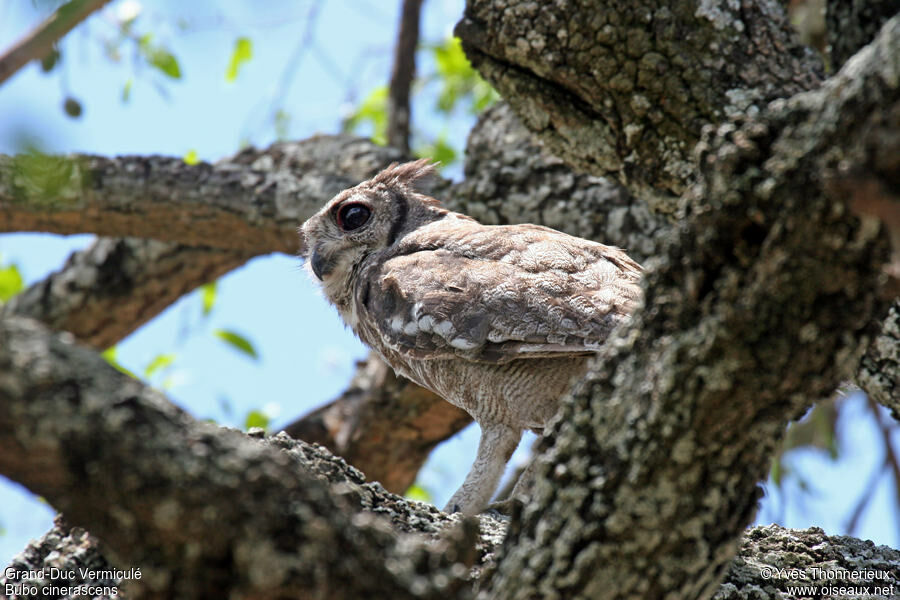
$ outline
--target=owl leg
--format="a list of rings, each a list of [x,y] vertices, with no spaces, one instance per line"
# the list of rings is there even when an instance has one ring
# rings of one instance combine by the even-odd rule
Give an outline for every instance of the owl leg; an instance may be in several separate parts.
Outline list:
[[[521,472],[512,490],[506,499],[496,502],[490,503],[487,508],[507,515],[512,514],[514,504],[522,504],[526,503],[531,499],[536,475],[537,455],[532,455],[529,460],[527,465]]]
[[[482,431],[476,458],[463,484],[453,495],[444,509],[445,512],[461,512],[467,515],[477,514],[484,509],[493,494],[504,471],[506,464],[518,445],[522,432],[502,424],[493,423],[489,424],[481,424]]]

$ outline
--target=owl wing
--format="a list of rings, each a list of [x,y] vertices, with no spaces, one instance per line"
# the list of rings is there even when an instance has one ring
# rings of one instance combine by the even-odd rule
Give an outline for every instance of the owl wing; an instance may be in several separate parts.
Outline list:
[[[382,263],[378,277],[368,278],[370,287],[364,291],[366,309],[371,311],[380,341],[394,351],[420,359],[459,357],[474,361],[503,362],[515,359],[590,353],[597,350],[614,327],[626,318],[640,301],[641,268],[621,250],[532,225],[486,227],[476,224],[441,228],[439,223],[406,236],[393,255]]]

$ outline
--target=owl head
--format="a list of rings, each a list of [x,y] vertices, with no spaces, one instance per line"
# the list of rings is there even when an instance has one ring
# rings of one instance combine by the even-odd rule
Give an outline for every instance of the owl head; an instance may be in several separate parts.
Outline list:
[[[346,287],[354,268],[367,256],[391,246],[405,233],[428,220],[431,212],[446,212],[438,206],[438,201],[417,191],[415,187],[417,182],[435,174],[434,166],[428,158],[402,164],[394,163],[371,179],[340,193],[303,224],[300,230],[304,257],[308,268],[323,284],[327,295],[334,301],[339,288]]]

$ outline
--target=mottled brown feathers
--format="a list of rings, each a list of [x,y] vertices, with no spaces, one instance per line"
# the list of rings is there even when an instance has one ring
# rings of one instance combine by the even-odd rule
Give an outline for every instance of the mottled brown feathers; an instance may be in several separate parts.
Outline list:
[[[435,172],[427,158],[413,162],[392,165],[368,181],[341,193],[304,224],[302,230],[307,242],[306,257],[321,280],[326,295],[356,334],[399,373],[468,411],[483,428],[476,463],[446,508],[471,513],[482,510],[492,495],[506,462],[524,429],[541,429],[552,416],[573,378],[585,373],[588,361],[617,326],[627,320],[641,301],[641,267],[621,250],[535,225],[484,226],[469,217],[440,208],[438,201],[417,191],[415,185]],[[371,213],[362,225],[346,228],[335,215],[348,206]]]

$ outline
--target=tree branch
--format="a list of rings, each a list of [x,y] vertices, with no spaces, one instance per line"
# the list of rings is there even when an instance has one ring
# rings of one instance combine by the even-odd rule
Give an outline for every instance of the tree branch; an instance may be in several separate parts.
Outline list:
[[[769,102],[816,86],[823,71],[817,56],[797,40],[781,6],[774,0],[713,5],[684,0],[661,7],[657,2],[572,6],[566,3],[536,3],[525,0],[494,0],[468,3],[456,31],[471,62],[509,102],[528,128],[538,133],[550,150],[578,171],[611,176],[627,186],[630,192],[657,210],[671,214],[694,173],[693,151],[704,125],[718,123],[727,115],[758,111]]]
[[[715,596],[717,600],[754,600],[762,598],[832,597],[842,595],[838,592],[824,593],[823,587],[866,588],[859,595],[887,600],[897,595],[900,584],[900,552],[885,546],[876,546],[871,542],[844,536],[828,536],[820,529],[792,530],[773,525],[748,529],[743,537],[738,556],[733,562]],[[819,589],[818,593],[802,592],[796,588],[803,585],[809,585]],[[859,575],[851,576],[855,570]]]
[[[388,145],[401,150],[405,156],[410,154],[410,123],[411,119],[410,90],[415,74],[415,54],[419,38],[419,25],[421,9],[423,0],[403,0],[399,27],[395,46],[393,68],[388,91],[388,102],[387,109],[388,121],[386,134]]]
[[[108,348],[157,315],[183,295],[245,263],[250,255],[228,250],[191,247],[151,240],[101,238],[86,250],[73,253],[62,268],[0,306],[0,318],[13,314],[34,318],[53,329],[72,333],[80,342],[101,350]]]
[[[559,142],[577,140],[583,116],[611,117],[583,135],[584,150],[569,146],[571,156],[632,177],[633,187],[665,200],[686,187],[683,168],[704,123],[721,121],[721,104],[705,103],[705,93],[739,113],[740,97],[748,113],[707,132],[698,150],[697,184],[684,196],[674,233],[663,240],[647,271],[645,308],[604,347],[591,375],[575,390],[548,434],[549,454],[540,465],[533,501],[515,518],[493,575],[482,582],[483,597],[708,597],[715,589],[756,506],[757,488],[788,419],[801,415],[811,400],[828,393],[856,366],[882,301],[878,291],[889,246],[877,220],[858,216],[832,183],[848,172],[878,182],[891,181],[877,150],[894,135],[900,91],[900,17],[889,22],[876,40],[817,91],[757,106],[751,104],[809,87],[806,58],[780,36],[782,21],[765,0],[710,10],[710,3],[617,7],[616,12],[560,13],[562,2],[533,13],[533,2],[478,2],[478,11],[503,10],[480,39],[510,53],[506,63],[490,58],[509,75],[510,90],[522,81],[535,83],[533,98],[523,101]],[[302,444],[283,454],[234,434],[197,424],[139,384],[121,377],[92,354],[17,317],[0,321],[0,470],[22,480],[105,541],[116,565],[145,567],[150,575],[137,591],[164,596],[302,596],[451,597],[468,594],[464,573],[472,561],[465,531],[438,549],[399,539],[356,507],[377,506],[382,500],[337,462],[320,457],[340,482],[336,490],[314,480]],[[616,90],[602,58],[623,56],[626,80],[633,62],[640,92],[652,93],[662,56],[678,76],[645,112],[662,111],[659,124],[651,116],[629,131],[624,92]],[[721,68],[725,88],[703,76],[688,78],[684,65],[694,60],[711,72]],[[612,35],[616,52],[576,52],[598,36]],[[501,218],[538,211],[524,197],[521,212],[493,205],[483,212]],[[696,81],[697,109],[675,92]],[[642,171],[648,139],[664,152]],[[702,62],[713,42],[725,66]],[[19,173],[12,188],[33,191]],[[538,65],[535,44],[542,45],[546,66]],[[589,217],[576,227],[601,230]],[[642,41],[667,41],[645,52]],[[738,48],[749,39],[752,56]],[[252,163],[272,159],[254,153]],[[546,86],[537,77],[556,78]]]
[[[271,445],[287,442],[293,451],[284,453],[238,433],[195,421],[155,391],[116,371],[94,352],[76,346],[64,335],[50,335],[32,320],[11,316],[0,323],[0,471],[47,499],[74,525],[85,527],[102,540],[111,562],[123,568],[140,567],[145,576],[128,587],[135,596],[170,598],[351,597],[442,598],[455,593],[465,583],[475,531],[464,527],[462,536],[433,546],[400,539],[379,517],[358,512],[367,506],[376,511],[386,496],[374,486],[361,487],[362,475],[321,450],[275,438]],[[447,518],[431,506],[432,524],[448,523]]]
[[[294,254],[298,246],[296,227],[336,193],[365,179],[394,160],[402,160],[401,152],[347,136],[317,136],[297,143],[278,143],[264,150],[247,150],[215,164],[188,165],[176,158],[130,156],[111,159],[97,156],[49,157],[0,157],[0,231],[42,231],[64,234],[128,235],[190,245],[235,250],[252,256],[278,251]],[[602,178],[577,174],[543,148],[503,104],[484,113],[467,145],[466,181],[452,187],[448,181],[438,181],[434,191],[450,208],[471,214],[486,223],[539,223],[573,234],[620,245],[639,258],[652,255],[666,222],[632,200],[622,188]]]
[[[541,463],[532,501],[523,511],[521,525],[512,529],[484,598],[534,597],[551,593],[590,597],[602,589],[608,598],[709,597],[737,547],[737,541],[756,510],[759,487],[788,420],[799,417],[813,400],[830,394],[857,363],[868,342],[867,326],[883,309],[878,291],[890,247],[879,223],[857,219],[844,198],[828,195],[828,174],[846,166],[867,171],[865,145],[871,126],[897,107],[900,96],[900,17],[887,23],[878,38],[819,90],[770,104],[763,113],[709,130],[698,154],[700,180],[687,199],[678,234],[647,271],[645,308],[636,314],[631,324],[605,345],[591,375],[574,393],[549,433],[552,444]],[[555,552],[555,540],[564,540],[565,551]]]
[[[36,28],[9,48],[0,58],[0,85],[8,79],[31,60],[44,58],[50,51],[54,43],[94,12],[107,4],[110,0],[72,0],[60,7],[49,17]]]
[[[0,584],[47,585],[50,567],[77,573],[74,578],[54,578],[53,585],[115,586],[128,597],[205,598],[214,593],[233,598],[270,597],[467,597],[468,587],[461,583],[473,564],[476,574],[492,563],[506,532],[506,523],[485,515],[478,517],[479,530],[426,504],[406,501],[363,481],[362,474],[322,449],[280,435],[260,442],[234,431],[194,421],[155,392],[113,370],[95,355],[43,330],[33,322],[13,316],[0,321],[0,393],[0,471],[29,486],[65,512],[69,524],[58,518],[55,527],[0,571]],[[874,585],[897,584],[899,552],[849,538],[828,538],[819,530],[793,531],[771,526],[750,530],[720,590],[728,598],[757,598],[760,589],[785,591],[790,580],[763,575],[764,566],[793,569],[885,570],[893,581],[875,580]],[[80,578],[79,568],[140,570],[140,580]],[[422,533],[432,540],[427,547],[404,534]]]
[[[890,592],[876,593],[899,580],[900,552],[853,538],[825,536],[820,529],[791,530],[772,525],[746,531],[738,557],[732,563],[716,597],[725,600],[759,599],[761,591],[769,597],[796,596],[796,591],[788,588],[790,584],[809,583],[817,586],[833,584],[834,578],[820,579],[813,570],[849,572],[876,571],[879,579],[859,577],[841,583],[865,586],[872,598],[890,598]],[[461,539],[452,537],[466,531],[451,528],[457,518],[445,516],[428,505],[404,500],[385,493],[376,486],[358,483],[359,476],[352,467],[302,443],[277,436],[266,441],[314,472],[321,480],[341,484],[344,498],[369,511],[386,516],[396,531],[420,533],[445,545],[449,542],[459,546]],[[54,527],[39,540],[30,543],[0,574],[0,586],[11,584],[45,586],[48,580],[50,570],[79,573],[81,569],[104,571],[117,567],[108,561],[98,540],[83,529],[71,526],[58,515]],[[482,514],[476,545],[475,565],[473,571],[476,575],[493,564],[493,558],[505,535],[507,523]],[[97,594],[97,598],[108,600],[138,591],[128,587],[128,580],[112,577],[84,579],[55,579],[54,584],[72,586],[83,585],[116,587],[116,594]],[[808,579],[798,582],[789,575],[802,572]],[[5,576],[10,572],[24,575],[14,581]],[[785,577],[773,577],[783,569],[789,574]],[[149,574],[141,570],[142,577]]]
[[[900,420],[900,300],[895,300],[881,329],[861,361],[856,376],[857,383],[865,391],[869,398],[890,409],[895,419]]]
[[[139,237],[239,251],[243,253],[262,254],[277,251],[296,254],[299,244],[296,227],[336,193],[369,177],[401,156],[397,151],[347,136],[320,136],[296,143],[278,143],[263,151],[249,149],[213,165],[205,163],[189,166],[180,159],[155,156],[131,156],[112,158],[79,155],[68,160],[52,157],[32,156],[0,157],[0,231],[42,231],[65,234],[89,232],[101,235]]]

